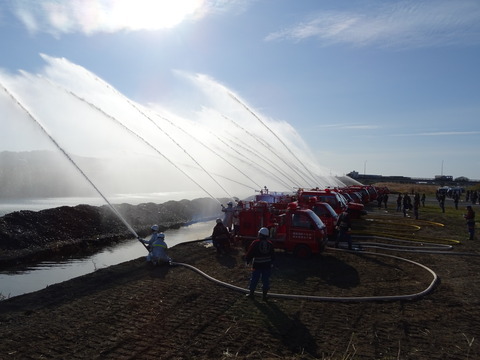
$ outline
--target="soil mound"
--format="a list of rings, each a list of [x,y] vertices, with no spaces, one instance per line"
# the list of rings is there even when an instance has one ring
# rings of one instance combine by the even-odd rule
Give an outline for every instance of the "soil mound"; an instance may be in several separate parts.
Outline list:
[[[72,207],[66,206],[38,211],[18,211],[0,217],[0,267],[10,266],[25,261],[37,261],[55,255],[67,255],[81,251],[92,251],[113,242],[134,236],[108,205],[102,206],[79,205]],[[192,200],[170,201],[162,204],[148,203],[138,205],[122,204],[114,206],[125,220],[141,236],[148,235],[151,224],[158,224],[161,231],[171,228],[176,228],[188,223],[212,218],[218,216],[220,209],[218,202],[210,198],[203,198]]]

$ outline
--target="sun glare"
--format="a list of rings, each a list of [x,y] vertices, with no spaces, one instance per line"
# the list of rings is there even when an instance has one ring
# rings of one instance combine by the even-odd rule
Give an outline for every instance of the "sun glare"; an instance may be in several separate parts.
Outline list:
[[[114,3],[110,14],[111,20],[133,30],[137,30],[142,29],[151,30],[171,28],[177,25],[190,16],[194,16],[199,13],[205,0],[138,0],[134,1],[130,0],[121,0]]]

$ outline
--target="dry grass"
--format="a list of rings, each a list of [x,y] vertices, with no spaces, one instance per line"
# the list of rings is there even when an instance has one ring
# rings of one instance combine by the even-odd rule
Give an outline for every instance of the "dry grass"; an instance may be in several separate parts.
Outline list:
[[[387,187],[391,193],[410,193],[408,194],[420,193],[420,194],[424,193],[428,196],[429,195],[434,195],[439,186],[435,185],[423,184],[407,184],[388,182],[384,182],[380,183],[373,184],[376,186],[381,187]]]

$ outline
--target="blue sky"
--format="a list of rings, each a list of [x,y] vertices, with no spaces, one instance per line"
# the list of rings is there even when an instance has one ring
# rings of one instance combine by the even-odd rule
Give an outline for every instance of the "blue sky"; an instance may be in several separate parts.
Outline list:
[[[338,1],[334,0],[249,0],[101,1],[3,0],[0,6],[0,40],[3,45],[0,68],[12,76],[21,70],[34,74],[44,72],[45,60],[40,54],[55,58],[63,58],[92,72],[129,98],[141,104],[157,104],[180,111],[193,95],[184,89],[178,74],[202,74],[238,94],[261,117],[291,125],[306,144],[312,156],[332,174],[344,174],[354,170],[361,173],[421,177],[432,177],[440,174],[480,179],[480,2],[473,0]],[[173,8],[178,3],[184,8]]]

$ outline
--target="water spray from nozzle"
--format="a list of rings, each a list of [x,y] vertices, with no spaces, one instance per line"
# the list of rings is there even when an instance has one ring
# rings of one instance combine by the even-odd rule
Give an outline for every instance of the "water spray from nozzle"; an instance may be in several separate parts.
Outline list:
[[[191,138],[195,141],[199,143],[204,147],[216,155],[226,163],[236,170],[245,177],[252,182],[255,186],[259,187],[259,186],[254,180],[235,165],[223,156],[217,151],[208,146],[204,143],[193,136],[180,127],[175,124],[167,118],[158,114],[156,114],[157,116],[166,121],[171,125],[178,129],[179,130],[183,133]],[[236,183],[240,184],[242,183],[239,183],[235,181]]]
[[[130,225],[112,204],[108,200],[92,181],[90,179],[76,163],[71,157],[59,144],[51,135],[45,128],[17,98],[0,82],[0,85],[11,99],[25,112],[30,119],[34,121],[47,136],[57,148],[59,150],[60,150],[73,165],[90,184],[95,190],[104,200],[117,217],[121,220],[130,232],[137,238],[139,238],[138,234],[135,231]]]
[[[315,177],[307,167],[303,163],[292,151],[277,134],[258,117],[248,106],[239,99],[232,93],[228,90],[228,95],[234,100],[247,110],[253,116],[281,143],[294,158],[298,163],[302,165],[307,172],[311,178],[315,182]],[[299,174],[306,183],[308,183],[308,181],[300,174]],[[285,161],[279,157],[280,158],[285,164]],[[270,147],[266,147],[270,150],[271,150]],[[274,154],[276,153],[272,151]]]
[[[54,84],[78,100],[88,105],[108,118],[124,128],[127,131],[139,139],[148,146],[170,163],[173,166],[189,179],[213,199],[220,204],[219,200],[211,194],[188,174],[153,145],[138,134],[129,128],[117,119],[111,115],[107,113],[102,109],[76,94],[68,90],[61,86]],[[52,83],[48,80],[45,80],[50,83]]]

